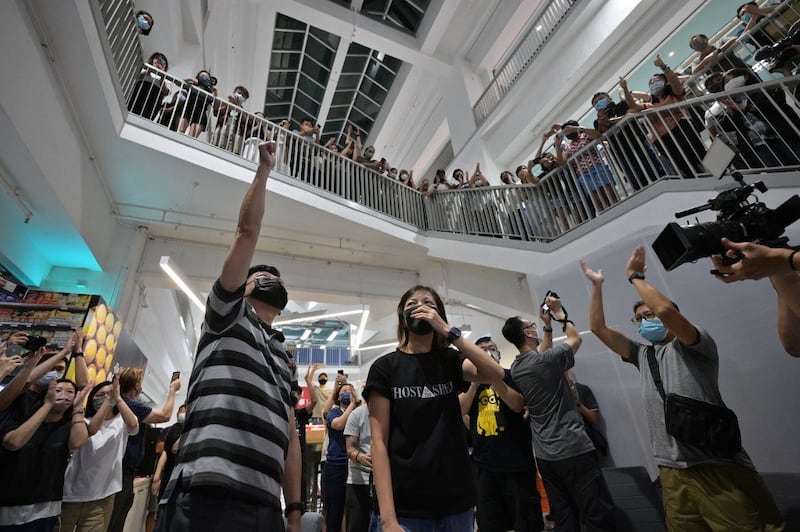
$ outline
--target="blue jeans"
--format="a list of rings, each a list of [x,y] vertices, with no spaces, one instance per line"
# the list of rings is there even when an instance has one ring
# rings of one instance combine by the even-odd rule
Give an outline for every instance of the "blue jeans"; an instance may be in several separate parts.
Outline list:
[[[470,532],[474,531],[473,512],[471,509],[458,514],[454,514],[436,519],[416,519],[399,517],[398,520],[402,528],[407,532]],[[380,517],[373,513],[370,528],[370,532],[381,532],[382,528],[380,522]]]
[[[54,516],[40,519],[20,525],[10,525],[0,526],[0,532],[51,532],[54,528],[58,521],[58,518]]]

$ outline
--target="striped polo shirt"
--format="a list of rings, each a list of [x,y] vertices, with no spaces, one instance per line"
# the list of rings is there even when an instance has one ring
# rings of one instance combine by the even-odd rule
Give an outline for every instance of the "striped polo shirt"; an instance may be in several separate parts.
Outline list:
[[[162,502],[169,499],[178,482],[183,490],[201,487],[222,488],[237,498],[280,508],[281,483],[288,447],[290,430],[294,430],[293,408],[297,400],[296,366],[282,346],[283,336],[262,322],[251,305],[244,298],[244,285],[234,292],[227,292],[217,280],[208,298],[205,318],[188,390],[186,419],[177,462]]]

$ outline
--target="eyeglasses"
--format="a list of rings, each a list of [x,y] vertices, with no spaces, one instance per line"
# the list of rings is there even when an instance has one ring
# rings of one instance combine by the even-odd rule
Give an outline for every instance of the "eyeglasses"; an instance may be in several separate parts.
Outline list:
[[[524,327],[523,326],[523,331],[527,329],[532,328],[535,330],[537,329],[537,326],[535,322],[531,322],[530,324]]]
[[[656,316],[653,312],[648,311],[641,314],[637,314],[632,317],[631,320],[632,323],[639,324],[643,320],[653,320]]]

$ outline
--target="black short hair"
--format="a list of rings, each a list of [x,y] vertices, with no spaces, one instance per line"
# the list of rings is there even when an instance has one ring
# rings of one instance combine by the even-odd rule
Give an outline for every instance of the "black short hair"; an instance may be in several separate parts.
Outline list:
[[[307,122],[313,125],[314,125],[314,120],[310,117],[307,116],[301,119],[300,124]]]
[[[637,309],[641,306],[646,305],[647,305],[644,301],[640,300],[634,304],[633,309],[633,313],[635,314]],[[677,304],[672,300],[670,300],[670,302],[676,310],[676,311],[680,312],[680,310]]]
[[[704,34],[695,34],[697,35],[693,35],[690,39],[690,41],[698,37],[701,38],[708,40],[708,37]]]
[[[241,92],[245,97],[246,99],[250,97],[249,92],[244,86],[237,86],[234,88],[234,92],[237,91]]]
[[[279,278],[281,277],[279,270],[276,267],[262,264],[252,266],[248,271],[247,276],[248,278],[252,275],[257,272],[263,272],[261,271],[267,272]]]
[[[321,372],[317,374],[317,378],[319,379],[320,377],[324,375],[327,379],[328,376],[326,372]]]
[[[594,102],[598,97],[605,96],[610,96],[607,92],[603,91],[602,91],[594,94],[591,101]]]
[[[502,333],[505,339],[519,349],[521,349],[524,344],[524,335],[523,331],[525,326],[520,317],[518,315],[507,319],[502,329]]]
[[[515,170],[515,174],[518,178],[521,170],[523,170],[527,168],[526,165],[519,165]]]
[[[493,342],[492,337],[490,336],[485,336],[478,338],[475,342],[476,346],[477,345],[488,342]]]
[[[741,12],[742,8],[749,5],[754,5],[752,6],[758,7],[757,3],[753,1],[754,2],[747,2],[743,4],[738,7],[736,12],[737,14],[737,18],[741,19]]]
[[[562,125],[562,127],[565,126],[579,126],[579,122],[573,119],[565,121]]]

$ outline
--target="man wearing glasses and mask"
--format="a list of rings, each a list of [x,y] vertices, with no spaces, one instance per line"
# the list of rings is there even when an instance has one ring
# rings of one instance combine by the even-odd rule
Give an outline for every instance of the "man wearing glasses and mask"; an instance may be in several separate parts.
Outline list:
[[[586,530],[611,532],[616,530],[614,508],[609,491],[601,472],[593,444],[585,431],[583,422],[563,373],[574,366],[574,356],[583,341],[573,322],[569,320],[558,296],[549,292],[542,307],[542,313],[547,313],[551,320],[560,323],[566,336],[565,342],[550,347],[552,328],[544,327],[544,345],[540,346],[538,329],[535,323],[520,317],[508,318],[502,330],[503,336],[520,350],[511,367],[511,376],[522,394],[529,413],[533,443],[538,468],[543,480],[556,530],[571,531]]]
[[[724,406],[717,382],[719,361],[716,344],[708,332],[695,326],[681,314],[677,306],[645,279],[645,261],[644,246],[638,246],[626,264],[626,275],[641,299],[634,306],[633,323],[646,343],[636,342],[605,324],[602,294],[603,275],[601,270],[593,271],[581,260],[581,267],[592,285],[589,315],[591,330],[607,347],[638,368],[641,375],[641,387],[654,457],[659,467],[668,530],[784,530],[784,523],[773,499],[743,448],[735,415]]]

